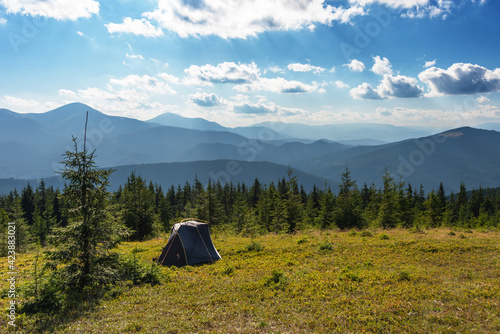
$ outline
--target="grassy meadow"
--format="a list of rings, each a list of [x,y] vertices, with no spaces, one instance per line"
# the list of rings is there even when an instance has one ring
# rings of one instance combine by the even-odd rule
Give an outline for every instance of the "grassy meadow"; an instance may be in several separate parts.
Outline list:
[[[341,333],[494,333],[500,332],[500,232],[456,231],[445,229],[433,229],[420,234],[403,229],[385,230],[341,231],[312,231],[293,234],[270,234],[253,238],[212,233],[214,243],[223,258],[214,264],[179,268],[162,268],[163,284],[135,286],[131,283],[118,288],[94,305],[84,305],[72,314],[56,316],[50,320],[19,315],[16,321],[20,332],[42,331],[68,333]],[[122,243],[119,247],[118,252],[133,253],[142,261],[149,262],[161,252],[168,235],[147,241]],[[18,286],[32,277],[35,253],[18,255],[17,264],[19,268]],[[7,258],[1,258],[0,271],[4,283],[7,270]],[[4,329],[7,320],[5,312],[0,321]],[[2,303],[4,310],[7,302],[4,288]]]

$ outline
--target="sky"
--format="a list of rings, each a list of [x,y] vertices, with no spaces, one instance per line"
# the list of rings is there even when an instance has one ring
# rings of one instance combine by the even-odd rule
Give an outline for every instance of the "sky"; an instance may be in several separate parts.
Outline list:
[[[148,120],[168,111],[187,117],[201,117],[231,127],[270,121],[295,122],[308,124],[379,123],[407,126],[451,128],[500,121],[500,1],[489,0],[144,0],[0,0],[0,107],[23,113],[44,112],[72,102],[82,102],[106,114]]]

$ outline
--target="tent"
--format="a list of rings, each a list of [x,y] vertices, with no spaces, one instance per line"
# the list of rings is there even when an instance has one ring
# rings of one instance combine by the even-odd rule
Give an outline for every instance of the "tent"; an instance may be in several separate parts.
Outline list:
[[[210,224],[191,219],[186,219],[174,225],[167,243],[157,261],[160,264],[167,266],[174,266],[181,267],[187,265],[193,265],[201,263],[214,262],[222,258],[213,245],[209,229]]]

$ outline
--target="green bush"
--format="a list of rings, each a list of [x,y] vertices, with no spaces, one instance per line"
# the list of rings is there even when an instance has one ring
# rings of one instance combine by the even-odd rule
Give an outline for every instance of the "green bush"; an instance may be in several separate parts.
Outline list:
[[[333,249],[333,243],[330,242],[330,241],[326,241],[322,243],[319,246],[319,250],[322,251],[328,251]]]
[[[277,290],[284,290],[288,284],[288,278],[284,273],[283,271],[277,270],[273,270],[273,271],[270,277],[265,277],[265,286],[269,286]]]
[[[373,235],[370,231],[366,230],[363,231],[359,234],[363,237],[373,237]]]
[[[409,281],[411,280],[410,275],[410,273],[406,271],[403,271],[399,273],[398,277],[398,281],[402,282],[403,281]]]
[[[248,251],[254,251],[258,252],[263,250],[264,248],[264,246],[257,242],[253,241],[246,247]]]

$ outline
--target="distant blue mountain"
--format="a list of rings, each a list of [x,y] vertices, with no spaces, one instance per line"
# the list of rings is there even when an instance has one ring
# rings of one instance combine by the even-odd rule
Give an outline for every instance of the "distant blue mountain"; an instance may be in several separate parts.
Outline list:
[[[435,131],[378,124],[353,124],[310,126],[301,124],[265,123],[250,127],[226,128],[218,124],[201,119],[190,119],[179,116],[163,115],[158,117],[156,122],[145,122],[133,119],[106,115],[81,103],[73,103],[42,114],[19,114],[6,109],[0,109],[0,178],[9,179],[5,184],[13,184],[17,182],[11,179],[37,179],[50,177],[61,168],[60,162],[65,151],[73,149],[72,136],[78,137],[78,143],[82,149],[86,112],[89,112],[87,139],[87,149],[96,149],[97,165],[104,167],[182,162],[187,164],[177,165],[191,172],[199,161],[206,161],[199,166],[210,167],[215,174],[219,170],[207,161],[231,160],[249,163],[248,168],[254,170],[245,177],[272,175],[271,171],[290,166],[315,176],[322,180],[340,180],[341,174],[348,165],[354,178],[360,186],[365,182],[380,184],[383,171],[387,167],[396,178],[398,173],[403,173],[404,180],[417,186],[422,184],[428,189],[433,189],[442,181],[448,190],[458,190],[461,180],[471,187],[500,186],[500,132],[464,127],[429,136]],[[180,169],[167,169],[152,169],[168,171],[182,184],[187,175]],[[487,124],[483,127],[497,128],[495,124]],[[171,125],[160,125],[161,120]],[[381,145],[379,141],[392,141]],[[153,176],[160,178],[161,171]],[[359,146],[362,142],[370,145]],[[336,139],[345,141],[340,144]]]
[[[227,129],[219,124],[215,122],[208,121],[202,118],[189,118],[185,117],[172,113],[165,113],[147,121],[150,123],[154,123],[166,126],[183,128],[188,129],[208,131],[227,131]]]
[[[468,126],[443,132],[434,136],[430,136],[377,146],[354,147],[334,153],[319,156],[313,159],[305,159],[295,163],[296,167],[309,173],[331,179],[338,179],[347,165],[350,169],[352,178],[358,181],[358,185],[374,183],[382,187],[382,177],[386,167],[397,180],[401,174],[402,180],[415,186],[423,185],[427,190],[436,189],[442,181],[447,190],[458,191],[461,182],[465,182],[468,187],[500,187],[500,132],[477,129]]]
[[[312,126],[303,124],[294,123],[272,122],[265,122],[252,125],[254,126],[270,128],[279,133],[284,133],[291,137],[307,139],[313,140],[326,139],[339,142],[354,141],[365,144],[370,144],[384,142],[394,142],[402,140],[430,135],[434,133],[434,130],[410,127],[395,126],[386,124],[366,123],[340,124],[329,124]]]

